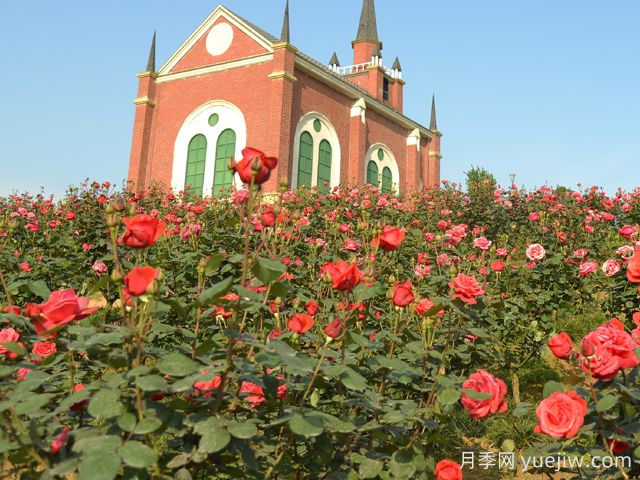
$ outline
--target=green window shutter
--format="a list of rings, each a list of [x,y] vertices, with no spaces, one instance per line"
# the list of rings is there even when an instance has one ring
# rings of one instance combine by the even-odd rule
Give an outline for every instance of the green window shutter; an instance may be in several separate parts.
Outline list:
[[[189,144],[185,180],[185,186],[191,186],[190,192],[202,196],[204,180],[204,173],[206,160],[207,140],[205,136],[200,133],[192,138]]]
[[[220,195],[222,191],[230,189],[233,183],[233,172],[228,167],[229,160],[235,158],[236,140],[236,135],[234,131],[230,129],[226,129],[219,136],[216,147],[216,153],[213,190],[213,195]]]
[[[317,185],[321,193],[328,193],[331,186],[331,177],[332,155],[332,149],[330,143],[326,140],[322,140],[319,147],[319,157],[317,181]],[[327,186],[324,186],[324,182],[327,182]]]
[[[379,170],[377,165],[375,161],[370,160],[367,166],[367,183],[368,183],[378,188],[378,178]]]
[[[313,160],[313,137],[306,131],[301,134],[300,140],[298,164],[298,170],[297,185],[298,187],[303,185],[310,187],[312,182]]]
[[[382,175],[382,192],[385,193],[393,193],[393,179],[391,170],[387,167],[386,166],[383,170]]]

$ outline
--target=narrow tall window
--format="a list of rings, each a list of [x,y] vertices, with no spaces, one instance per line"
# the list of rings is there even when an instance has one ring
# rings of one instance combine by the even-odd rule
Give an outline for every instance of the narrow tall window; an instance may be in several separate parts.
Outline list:
[[[382,174],[382,193],[393,193],[393,183],[392,172],[388,167],[384,167]]]
[[[214,178],[212,195],[220,195],[222,191],[229,189],[233,183],[233,172],[228,167],[229,160],[235,158],[236,134],[232,129],[227,129],[222,132],[218,138],[216,148]]]
[[[379,170],[377,165],[375,161],[370,160],[367,166],[367,183],[368,183],[378,188],[378,180]]]
[[[306,131],[301,134],[298,163],[298,170],[297,185],[300,186],[304,185],[311,188],[313,167],[313,149],[314,147],[312,135]]]
[[[202,196],[203,190],[205,165],[206,160],[207,141],[205,135],[199,134],[192,138],[189,144],[185,179],[185,186],[191,186],[190,192]]]
[[[317,182],[318,188],[321,193],[328,193],[330,188],[331,182],[332,149],[330,143],[326,140],[322,140],[319,146],[319,156]],[[325,181],[328,185],[324,185]]]
[[[383,80],[383,100],[388,101],[389,99],[389,92],[390,86],[389,79],[387,79],[386,76]]]

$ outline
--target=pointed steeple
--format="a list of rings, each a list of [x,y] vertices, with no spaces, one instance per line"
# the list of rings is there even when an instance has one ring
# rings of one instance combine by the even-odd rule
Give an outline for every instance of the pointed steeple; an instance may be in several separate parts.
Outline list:
[[[396,57],[394,62],[391,68],[392,68],[392,70],[402,71],[401,65],[399,59],[399,57]]]
[[[289,1],[287,0],[285,10],[280,41],[284,43],[290,43],[290,38],[289,5]]]
[[[377,46],[376,46],[373,51],[373,52],[372,56],[375,57],[382,58],[382,54],[380,48]]]
[[[336,52],[334,52],[329,62],[329,65],[332,66],[340,66],[340,63],[338,58]]]
[[[434,132],[438,130],[437,126],[436,109],[435,99],[435,95],[433,95],[432,100],[431,113],[430,126],[430,130]]]
[[[376,16],[374,0],[363,0],[363,4],[360,19],[356,41],[368,41],[380,43],[378,36]]]
[[[146,71],[149,72],[155,73],[156,69],[156,32],[154,31],[152,42],[149,55],[147,67]]]

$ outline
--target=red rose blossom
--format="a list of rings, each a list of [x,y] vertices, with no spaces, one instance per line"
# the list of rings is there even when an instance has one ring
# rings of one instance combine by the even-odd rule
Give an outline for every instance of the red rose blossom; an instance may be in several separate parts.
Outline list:
[[[118,241],[129,247],[139,249],[146,248],[154,244],[157,240],[166,230],[166,224],[155,217],[145,214],[138,214],[131,218],[123,218],[126,229],[123,235]]]
[[[89,302],[86,297],[78,297],[74,290],[59,290],[51,293],[48,299],[45,303],[37,305],[30,304],[27,310],[30,317],[37,316],[34,320],[34,327],[39,335],[45,332],[56,329],[73,321],[81,320],[85,318],[98,310],[98,308],[86,308]]]
[[[461,480],[463,479],[461,466],[457,463],[453,461],[449,460],[441,460],[436,466],[434,474],[437,480]]]
[[[640,283],[640,249],[637,249],[634,254],[629,261],[627,265],[627,277],[630,282],[635,283]]]
[[[327,326],[324,330],[325,334],[332,339],[336,339],[336,338],[340,337],[343,331],[344,327],[342,319],[336,319]]]
[[[302,334],[312,328],[314,324],[314,318],[307,314],[295,314],[288,320],[287,324],[288,328],[293,332],[298,334]]]
[[[563,438],[567,439],[576,436],[580,429],[584,423],[584,417],[588,410],[586,401],[574,391],[567,392],[569,393],[556,392],[540,402],[536,410],[536,414],[539,420],[539,424],[535,427],[534,432],[546,434],[555,438]]]
[[[243,183],[248,184],[252,182],[256,185],[260,185],[266,182],[270,177],[271,171],[277,166],[277,158],[271,157],[267,157],[263,152],[253,148],[249,147],[242,149],[243,159],[238,163],[233,166],[233,170],[238,174]],[[257,171],[254,179],[254,166]]]
[[[452,298],[458,298],[464,302],[471,305],[476,305],[478,297],[482,296],[485,292],[474,277],[464,274],[458,274],[457,276],[449,285],[455,292]]]
[[[398,285],[397,285],[393,293],[393,302],[395,306],[402,307],[406,307],[414,301],[415,297],[413,293],[411,280]]]
[[[372,248],[378,247],[385,251],[390,252],[398,249],[405,237],[405,231],[396,227],[386,225],[383,229],[381,233],[374,238],[371,243]]]
[[[565,359],[569,358],[572,352],[573,346],[572,341],[568,334],[564,332],[550,338],[548,346],[556,357],[559,359]]]
[[[582,345],[582,369],[596,378],[607,381],[613,379],[621,369],[634,367],[640,363],[634,352],[637,345],[630,334],[626,332],[620,322],[611,321],[602,325],[583,338]]]
[[[126,292],[132,296],[140,296],[146,294],[149,287],[158,276],[158,270],[152,267],[149,266],[145,267],[135,267],[125,276],[124,280]]]
[[[507,408],[507,404],[504,400],[507,392],[507,387],[503,380],[495,377],[484,370],[479,370],[471,375],[463,384],[463,389],[469,389],[481,393],[490,394],[490,397],[480,400],[475,400],[463,392],[461,402],[464,407],[469,413],[474,420],[485,418],[493,414],[505,412]]]
[[[327,274],[331,277],[332,283],[332,288],[342,291],[350,291],[361,282],[362,273],[356,265],[343,260],[339,260],[332,263],[326,263],[321,269],[322,272]]]

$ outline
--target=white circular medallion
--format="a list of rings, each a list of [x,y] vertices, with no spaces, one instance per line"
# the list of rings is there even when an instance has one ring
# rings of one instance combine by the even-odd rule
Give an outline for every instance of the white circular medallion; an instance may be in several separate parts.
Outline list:
[[[218,56],[226,52],[232,44],[233,38],[233,28],[227,23],[220,23],[212,28],[209,33],[206,42],[206,48],[210,55],[214,56]]]

